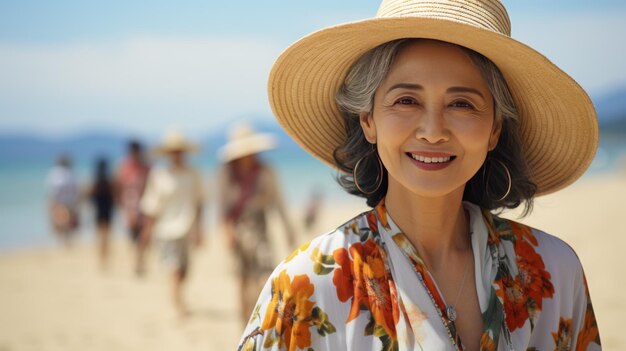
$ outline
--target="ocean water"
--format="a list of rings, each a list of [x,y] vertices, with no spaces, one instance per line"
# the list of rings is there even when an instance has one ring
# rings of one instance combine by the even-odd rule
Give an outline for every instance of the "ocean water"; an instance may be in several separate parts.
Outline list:
[[[5,161],[0,160],[0,251],[32,247],[53,245],[55,241],[47,217],[46,188],[45,183],[47,175],[55,160],[43,159],[16,162],[15,160]],[[342,201],[350,196],[340,190],[334,179],[335,173],[332,169],[304,153],[272,151],[262,157],[277,170],[283,196],[287,209],[303,206],[315,191],[323,194],[324,201]],[[216,210],[215,197],[217,192],[215,181],[218,165],[214,158],[195,156],[189,161],[202,172],[207,193],[206,207],[210,210]],[[94,229],[92,208],[88,200],[84,200],[81,209],[81,227],[77,234],[81,240],[89,240],[93,237]],[[73,169],[83,189],[88,189],[92,176],[92,160],[80,159],[74,161]],[[113,226],[114,232],[121,232],[123,228],[121,216],[115,214]],[[117,164],[120,159],[111,159],[112,164]],[[157,159],[156,165],[161,166]]]
[[[24,161],[4,161],[0,159],[0,252],[14,249],[53,245],[55,240],[48,224],[46,205],[45,179],[55,160],[45,159],[36,159]],[[350,199],[350,195],[346,194],[340,189],[335,180],[336,172],[304,152],[274,150],[265,154],[263,158],[276,168],[280,180],[283,196],[288,210],[303,206],[314,191],[322,194],[324,202],[342,202]],[[626,140],[618,138],[608,138],[601,141],[595,160],[585,176],[613,172],[626,167]],[[215,195],[215,187],[213,182],[217,166],[216,159],[197,155],[190,161],[202,171],[209,194],[206,204],[209,209],[215,209],[215,204],[212,195]],[[78,235],[83,240],[90,240],[93,236],[92,211],[86,200],[81,210],[82,225]],[[74,170],[85,189],[90,182],[92,170],[92,160],[82,159],[75,162]],[[118,214],[114,222],[114,232],[120,232],[122,228],[121,219]],[[112,160],[115,164],[119,160]]]

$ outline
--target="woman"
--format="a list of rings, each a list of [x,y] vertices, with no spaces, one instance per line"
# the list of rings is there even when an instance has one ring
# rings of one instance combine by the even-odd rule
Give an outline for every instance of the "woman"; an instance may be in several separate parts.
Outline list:
[[[94,181],[90,190],[89,195],[94,208],[95,218],[98,240],[100,266],[104,269],[108,263],[109,252],[110,248],[110,228],[114,205],[114,186],[109,173],[108,162],[106,158],[99,158],[96,163]]]
[[[119,204],[123,212],[130,237],[136,254],[135,265],[135,273],[139,275],[142,273],[141,268],[141,263],[139,259],[139,249],[140,237],[144,222],[144,216],[140,208],[140,200],[144,192],[148,176],[150,170],[150,166],[144,154],[142,144],[135,140],[131,140],[128,144],[128,152],[126,157],[121,163],[117,175],[117,192]]]
[[[218,176],[220,195],[221,218],[222,228],[228,243],[238,262],[242,322],[246,323],[263,285],[275,266],[275,251],[270,241],[267,215],[274,209],[282,221],[290,249],[294,247],[293,231],[281,198],[277,176],[272,168],[258,157],[258,153],[275,148],[275,141],[271,135],[255,132],[249,124],[242,123],[234,126],[230,132],[228,143],[219,150],[219,157],[224,164]]]
[[[414,1],[384,0],[375,19],[327,28],[298,41],[277,60],[270,76],[270,101],[279,121],[292,137],[312,154],[341,171],[340,184],[350,193],[366,198],[372,210],[357,216],[336,230],[301,247],[276,268],[265,287],[241,341],[240,349],[389,350],[601,350],[598,330],[580,262],[568,244],[546,233],[494,215],[493,211],[524,205],[527,214],[532,208],[533,197],[559,190],[573,182],[588,168],[598,143],[596,115],[586,93],[569,77],[536,51],[510,38],[508,13],[497,0]]]

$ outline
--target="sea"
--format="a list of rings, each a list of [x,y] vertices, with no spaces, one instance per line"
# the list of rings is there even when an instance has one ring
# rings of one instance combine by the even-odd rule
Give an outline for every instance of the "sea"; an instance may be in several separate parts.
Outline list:
[[[21,161],[0,158],[0,253],[37,247],[47,247],[57,244],[48,222],[46,204],[46,177],[54,163],[54,159],[32,159]],[[321,196],[322,204],[344,204],[354,203],[354,199],[338,186],[335,179],[337,175],[335,171],[302,151],[276,149],[262,155],[265,161],[274,166],[279,176],[281,192],[288,211],[302,209],[315,194]],[[613,137],[601,139],[599,149],[593,162],[585,177],[616,172],[626,173],[626,138]],[[214,180],[218,164],[216,158],[197,155],[190,159],[191,163],[202,172],[207,191],[206,207],[208,212],[216,208],[215,196],[216,192]],[[84,201],[81,211],[82,224],[77,236],[79,241],[93,240],[94,230],[92,209],[88,201]],[[73,169],[83,188],[88,188],[92,178],[94,159],[84,159],[75,160]],[[122,217],[118,215],[114,218],[113,231],[117,235],[123,235]],[[119,162],[121,155],[112,155],[111,162],[114,166]],[[216,216],[206,216],[211,219]]]

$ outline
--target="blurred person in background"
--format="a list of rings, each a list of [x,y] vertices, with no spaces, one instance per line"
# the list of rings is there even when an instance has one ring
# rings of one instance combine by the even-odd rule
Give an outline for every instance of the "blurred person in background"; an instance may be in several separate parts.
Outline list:
[[[164,265],[171,275],[171,293],[173,304],[178,316],[183,319],[188,313],[182,294],[183,285],[189,272],[190,259],[189,246],[193,245],[198,248],[202,242],[202,234],[201,229],[204,193],[200,173],[188,164],[186,159],[187,153],[198,151],[198,146],[186,139],[180,132],[173,130],[166,134],[160,146],[155,149],[155,153],[168,158],[169,166],[161,168],[153,168],[148,175],[147,184],[140,205],[145,216],[145,220],[141,235],[138,271],[143,272],[145,261],[145,252],[152,237],[156,238]]]
[[[52,226],[57,237],[62,244],[68,248],[71,244],[72,238],[79,226],[79,214],[80,192],[78,181],[71,169],[71,161],[68,155],[61,155],[57,160],[55,165],[48,174],[46,182],[48,197],[48,206],[49,216]]]
[[[101,269],[105,269],[108,264],[110,248],[110,233],[111,221],[114,209],[114,184],[109,171],[109,164],[106,158],[102,157],[97,159],[95,169],[94,180],[88,193],[91,202],[95,213],[95,221],[97,233],[98,246],[100,265]]]
[[[242,321],[245,323],[252,310],[264,282],[271,273],[275,265],[275,251],[270,242],[267,216],[270,210],[276,210],[285,229],[289,248],[294,247],[294,233],[283,204],[275,171],[258,157],[258,153],[275,148],[275,139],[269,134],[257,133],[249,124],[241,123],[234,126],[230,131],[228,141],[219,151],[219,157],[223,163],[218,175],[221,223],[226,239],[238,262]]]
[[[117,173],[116,184],[116,194],[119,205],[125,218],[126,225],[135,250],[136,249],[135,272],[140,275],[139,240],[144,222],[144,216],[140,208],[140,200],[144,192],[149,171],[150,166],[144,154],[142,144],[135,140],[128,141],[128,153],[125,159],[121,163]]]

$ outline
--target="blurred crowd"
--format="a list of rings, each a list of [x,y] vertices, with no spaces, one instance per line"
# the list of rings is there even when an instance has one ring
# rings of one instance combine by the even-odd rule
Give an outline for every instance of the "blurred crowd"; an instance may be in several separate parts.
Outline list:
[[[60,155],[47,177],[49,219],[55,235],[63,246],[71,246],[84,220],[94,221],[99,265],[105,271],[110,260],[111,223],[115,212],[121,216],[135,255],[133,270],[137,277],[144,276],[146,269],[146,252],[152,248],[158,250],[161,261],[169,276],[172,306],[180,318],[184,318],[189,312],[184,299],[184,286],[191,263],[192,248],[202,246],[204,222],[202,216],[207,202],[218,209],[218,228],[237,264],[242,322],[251,314],[256,298],[275,265],[277,257],[268,232],[268,211],[277,213],[285,233],[285,241],[291,250],[295,244],[294,229],[282,198],[278,178],[273,167],[260,157],[260,153],[277,147],[273,135],[258,132],[249,124],[241,123],[232,127],[227,137],[227,142],[217,151],[221,166],[213,177],[217,184],[217,192],[208,198],[204,178],[201,171],[188,162],[189,154],[199,151],[199,146],[177,130],[171,130],[165,134],[159,145],[149,150],[138,140],[128,140],[126,156],[113,167],[109,158],[99,157],[94,161],[92,178],[88,186],[81,186],[73,170],[70,154]],[[316,221],[321,202],[321,193],[314,192],[305,210],[304,227],[309,229]],[[80,208],[85,201],[90,203],[92,218],[80,218]],[[155,157],[164,159],[163,165],[155,166],[151,161]]]

